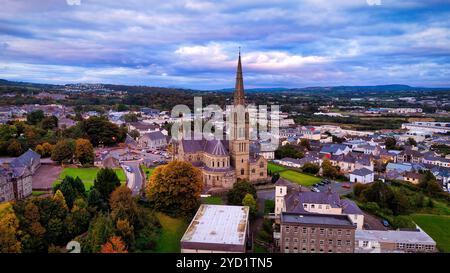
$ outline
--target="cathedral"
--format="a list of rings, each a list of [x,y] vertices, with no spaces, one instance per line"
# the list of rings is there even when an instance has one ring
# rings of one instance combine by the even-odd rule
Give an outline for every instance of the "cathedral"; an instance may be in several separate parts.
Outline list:
[[[267,180],[267,160],[263,157],[255,154],[250,151],[249,113],[245,112],[245,122],[239,122],[236,114],[230,125],[230,136],[229,140],[219,140],[215,139],[211,140],[203,139],[197,140],[189,139],[181,139],[174,147],[175,159],[189,161],[195,166],[201,169],[204,183],[207,188],[231,188],[237,180],[246,180],[252,183],[262,182]],[[234,95],[234,107],[240,107],[241,106],[245,108],[245,100],[241,58],[239,54]]]

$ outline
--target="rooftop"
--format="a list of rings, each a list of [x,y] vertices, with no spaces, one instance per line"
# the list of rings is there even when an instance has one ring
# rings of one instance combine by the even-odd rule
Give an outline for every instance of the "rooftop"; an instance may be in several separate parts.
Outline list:
[[[351,221],[347,215],[339,215],[307,213],[290,213],[282,212],[281,217],[281,224],[288,223],[311,225],[337,226],[341,227],[350,228],[356,228]]]
[[[396,231],[390,230],[386,231],[378,230],[357,230],[355,234],[355,240],[366,240],[383,242],[404,243],[411,243],[432,244],[436,244],[434,240],[426,233],[422,231]]]
[[[230,246],[245,246],[246,233],[247,229],[249,212],[249,208],[245,206],[211,205],[202,204],[187,229],[181,240],[182,248],[205,248],[223,250],[228,247],[228,251]]]

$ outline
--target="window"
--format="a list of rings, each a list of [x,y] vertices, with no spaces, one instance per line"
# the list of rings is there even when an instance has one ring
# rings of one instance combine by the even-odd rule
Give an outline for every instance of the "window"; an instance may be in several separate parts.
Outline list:
[[[315,228],[311,228],[311,233],[314,234],[315,234]]]
[[[324,240],[320,240],[319,243],[320,245],[324,245]]]
[[[316,205],[312,204],[310,205],[312,209],[316,207],[314,206]]]
[[[329,239],[328,241],[328,245],[332,245],[333,244],[333,240]]]
[[[289,225],[288,227],[287,225],[285,228],[286,233],[289,233],[290,229]]]
[[[341,246],[342,245],[342,241],[341,240],[337,240],[337,246]]]
[[[298,242],[298,238],[294,238],[293,241],[296,245]]]
[[[303,204],[303,207],[306,208],[309,206],[307,204]]]
[[[244,175],[245,174],[245,170],[243,169],[241,169],[241,175]]]
[[[367,241],[363,241],[363,247],[367,247],[369,242]]]
[[[285,243],[288,244],[289,244],[289,238],[285,238]]]
[[[252,173],[254,174],[256,172],[255,169],[252,169]]]
[[[264,176],[264,172],[260,172],[260,176]]]
[[[313,239],[311,239],[310,242],[310,244],[315,244],[315,240]]]
[[[264,162],[261,162],[259,166],[261,167],[259,168],[264,168]]]
[[[318,206],[319,209],[322,209],[322,205],[320,203]]]
[[[298,227],[294,227],[294,233],[298,233]]]
[[[347,236],[350,236],[351,235],[351,231],[349,230],[347,230],[346,233]]]
[[[306,234],[307,232],[307,228],[303,227],[302,230],[303,234]]]
[[[351,245],[351,241],[349,240],[347,240],[346,243],[347,246],[350,246]]]
[[[320,235],[324,235],[324,233],[325,229],[321,228],[320,229]]]
[[[341,236],[342,234],[342,230],[338,230],[337,233],[338,236]]]

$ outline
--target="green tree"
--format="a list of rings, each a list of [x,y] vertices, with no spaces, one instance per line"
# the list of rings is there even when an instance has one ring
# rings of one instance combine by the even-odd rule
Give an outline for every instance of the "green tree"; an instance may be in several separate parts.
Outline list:
[[[73,160],[75,149],[75,144],[73,140],[65,139],[61,139],[63,140],[58,141],[55,146],[52,152],[51,159],[59,163],[69,162]]]
[[[331,178],[336,178],[339,174],[339,173],[338,169],[334,166],[332,164],[330,160],[326,158],[322,161],[322,174],[324,177]]]
[[[90,213],[89,213],[86,201],[82,197],[75,200],[72,210],[65,220],[65,225],[70,236],[72,238],[85,232],[86,232],[89,226],[90,219]]]
[[[94,181],[94,188],[99,192],[102,199],[106,201],[110,199],[109,198],[111,194],[116,188],[120,186],[120,181],[117,175],[113,169],[107,168],[102,168],[97,174],[96,178]]]
[[[81,131],[90,141],[94,146],[98,146],[100,144],[107,146],[110,146],[124,140],[126,136],[126,129],[125,131],[118,127],[117,125],[110,122],[105,118],[101,117],[91,117],[88,119],[80,122],[76,125],[80,127]]]
[[[250,210],[250,215],[253,217],[255,217],[257,213],[257,204],[255,199],[252,194],[248,193],[247,193],[243,199],[242,201],[242,205],[244,206],[248,206]]]
[[[396,139],[393,137],[388,137],[385,139],[385,143],[386,149],[391,150],[395,150],[396,148]]]
[[[54,199],[55,201],[60,203],[60,204],[63,208],[68,209],[68,207],[64,196],[62,192],[60,191],[62,190],[57,190],[53,197],[53,201]]]
[[[147,185],[146,191],[147,197],[154,205],[156,209],[172,214],[177,214],[186,215],[195,211],[200,203],[200,196],[203,186],[201,171],[188,162],[175,160],[166,165],[157,167],[153,172]]]
[[[131,130],[129,133],[129,134],[132,138],[136,140],[138,137],[139,139],[140,134],[138,130],[134,129],[135,130]]]
[[[53,116],[47,116],[42,119],[41,124],[41,128],[45,130],[50,130],[54,129],[58,127],[58,119],[56,116],[52,115]]]
[[[89,227],[88,232],[87,238],[81,244],[83,252],[96,253],[100,251],[102,245],[106,243],[110,237],[114,235],[114,226],[113,222],[111,218],[108,214],[100,214],[93,219]]]
[[[410,137],[409,139],[408,137],[408,144],[411,146],[417,146],[417,143],[415,139]]]
[[[233,205],[241,205],[243,200],[246,195],[247,194],[251,194],[254,198],[255,200],[257,197],[256,192],[256,188],[250,183],[244,180],[243,180],[236,182],[227,194],[228,204]]]
[[[69,209],[71,209],[75,200],[80,197],[84,197],[86,195],[85,188],[83,183],[79,177],[74,178],[70,176],[66,176],[62,181],[62,182],[54,187],[54,192],[61,191],[64,197],[66,202]]]
[[[318,164],[310,163],[312,162],[308,162],[304,164],[301,169],[302,169],[303,172],[308,173],[315,175],[320,171],[320,166]]]
[[[36,125],[43,120],[45,116],[43,111],[41,110],[35,110],[37,111],[33,111],[27,114],[27,123],[32,125]]]
[[[120,186],[113,191],[110,197],[110,201],[109,202],[111,210],[111,216],[114,221],[123,220],[127,220],[129,224],[134,225],[138,219],[138,208],[135,200],[133,199],[131,190],[126,186]]]
[[[311,150],[310,141],[307,139],[301,139],[300,143],[300,147],[301,146],[308,150]]]
[[[300,149],[296,146],[289,144],[285,144],[287,145],[281,146],[275,151],[275,158],[277,159],[281,159],[286,157],[295,158],[301,158],[305,155],[300,151],[297,149]]]

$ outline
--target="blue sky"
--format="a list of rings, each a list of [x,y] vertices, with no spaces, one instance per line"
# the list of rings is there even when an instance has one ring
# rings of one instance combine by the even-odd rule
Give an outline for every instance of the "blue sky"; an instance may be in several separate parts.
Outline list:
[[[233,87],[238,47],[241,47],[245,83],[246,87],[294,87],[348,85],[403,84],[417,86],[450,87],[450,0],[304,0],[286,1],[276,0],[254,1],[247,0],[233,1],[153,1],[135,0],[121,1],[99,0],[0,0],[0,78],[25,81],[52,83],[73,83],[84,82],[214,89]]]

